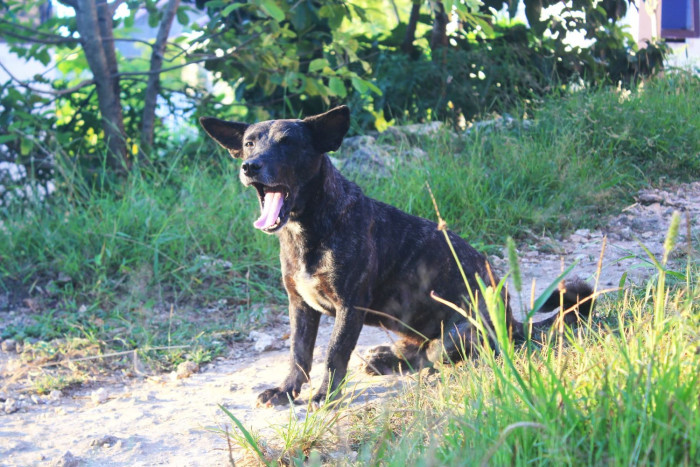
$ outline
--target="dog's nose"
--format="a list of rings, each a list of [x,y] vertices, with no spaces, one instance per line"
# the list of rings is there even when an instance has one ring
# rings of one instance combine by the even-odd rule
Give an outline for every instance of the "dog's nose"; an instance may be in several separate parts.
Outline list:
[[[247,161],[242,164],[241,168],[243,172],[247,176],[252,176],[257,174],[260,170],[262,166],[259,161],[252,160],[254,161]]]

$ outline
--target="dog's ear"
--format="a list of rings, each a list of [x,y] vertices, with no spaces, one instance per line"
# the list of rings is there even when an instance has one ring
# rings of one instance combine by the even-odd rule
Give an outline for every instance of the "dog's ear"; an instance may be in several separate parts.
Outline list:
[[[311,131],[313,144],[319,153],[323,153],[337,150],[340,146],[344,137],[348,130],[350,125],[350,112],[348,106],[339,106],[324,113],[306,118],[303,121]]]
[[[233,157],[241,157],[242,141],[244,133],[249,125],[244,123],[226,121],[211,117],[200,117],[199,121],[206,133],[223,147],[228,150]]]

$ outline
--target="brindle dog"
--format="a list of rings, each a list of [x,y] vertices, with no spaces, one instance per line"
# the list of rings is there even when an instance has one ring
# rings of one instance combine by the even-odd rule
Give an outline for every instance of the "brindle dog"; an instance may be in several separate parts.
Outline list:
[[[291,330],[291,353],[289,373],[280,386],[266,390],[259,395],[258,403],[263,405],[284,404],[298,395],[309,374],[321,313],[335,316],[335,321],[326,359],[324,380],[312,400],[321,402],[336,389],[345,376],[349,360],[364,324],[382,326],[399,334],[402,339],[392,346],[381,346],[371,352],[367,367],[372,372],[386,374],[397,370],[401,364],[416,368],[445,359],[455,361],[471,353],[479,342],[479,335],[469,321],[447,306],[431,298],[431,291],[443,299],[469,307],[463,277],[443,235],[434,222],[405,213],[396,208],[365,196],[359,187],[342,176],[325,153],[339,149],[350,123],[349,108],[341,106],[322,114],[303,119],[273,120],[249,125],[207,117],[199,119],[206,132],[236,158],[241,158],[240,182],[257,190],[262,214],[253,224],[256,228],[279,237],[283,283],[288,295]],[[449,232],[449,237],[472,291],[479,291],[476,275],[488,281],[487,259],[456,234]],[[542,311],[552,310],[560,304],[560,293],[567,309],[593,293],[589,285],[579,281],[567,284],[563,292],[555,292]],[[524,339],[524,324],[514,319],[510,307],[506,305],[506,319],[513,339]],[[585,316],[591,311],[589,301],[580,305],[577,316]],[[539,327],[552,325],[556,315],[540,323]],[[575,313],[568,313],[564,320],[570,323],[576,320]],[[491,323],[484,311],[487,327]],[[478,308],[485,310],[481,300]]]

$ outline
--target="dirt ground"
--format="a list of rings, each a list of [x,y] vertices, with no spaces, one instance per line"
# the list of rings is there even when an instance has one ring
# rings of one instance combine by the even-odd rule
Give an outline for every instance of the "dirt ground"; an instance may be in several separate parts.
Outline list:
[[[246,425],[274,437],[274,425],[287,423],[290,416],[289,408],[255,408],[255,397],[261,390],[276,385],[287,374],[288,348],[282,337],[288,330],[282,325],[267,329],[253,341],[235,344],[226,357],[220,357],[188,377],[179,379],[172,375],[127,379],[114,378],[100,386],[42,397],[0,392],[0,466],[48,465],[65,466],[139,466],[144,465],[193,466],[230,465],[230,458],[239,461],[244,452],[234,446],[231,452],[223,436],[211,430],[230,427],[231,423],[217,405],[222,404]],[[672,212],[677,209],[684,214],[674,257],[682,262],[688,247],[687,234],[690,230],[697,256],[700,233],[700,181],[664,190],[644,190],[637,195],[637,202],[610,219],[605,228],[598,231],[580,230],[564,239],[533,238],[532,245],[520,247],[521,269],[525,286],[522,301],[530,302],[530,284],[535,280],[535,290],[542,291],[566,265],[580,261],[572,273],[594,284],[603,242],[607,237],[597,289],[617,288],[623,273],[627,272],[627,284],[638,283],[655,273],[637,239],[659,257]],[[364,352],[371,347],[391,341],[392,337],[381,329],[365,327],[352,359],[349,388],[362,393],[354,404],[389,397],[412,380],[406,376],[367,377],[360,369]],[[322,371],[321,365],[333,321],[324,317],[317,344],[311,381],[317,385]],[[19,364],[16,352],[0,350],[0,378],[7,377]],[[276,350],[259,351],[254,348],[269,337]],[[492,265],[502,274],[507,268],[505,261],[492,257]],[[304,417],[305,409],[297,405],[294,417]],[[517,311],[521,297],[517,295],[513,297]]]

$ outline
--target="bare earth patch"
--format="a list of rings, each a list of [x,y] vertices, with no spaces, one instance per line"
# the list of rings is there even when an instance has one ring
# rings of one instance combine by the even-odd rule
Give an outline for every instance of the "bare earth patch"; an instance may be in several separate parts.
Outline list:
[[[255,336],[255,341],[233,344],[228,355],[198,369],[192,366],[180,368],[172,374],[141,378],[102,377],[99,384],[44,396],[34,396],[12,391],[0,392],[0,465],[113,465],[136,466],[140,465],[205,466],[230,465],[230,456],[238,463],[244,451],[234,446],[231,452],[224,438],[211,429],[231,429],[230,422],[217,405],[222,404],[247,426],[263,432],[265,440],[275,436],[271,426],[286,423],[290,415],[290,408],[255,408],[255,398],[259,392],[280,382],[287,370],[288,358],[285,323]],[[521,247],[520,255],[524,289],[521,298],[514,294],[515,310],[521,309],[520,301],[530,302],[530,285],[534,280],[537,293],[546,287],[565,266],[579,260],[573,274],[594,283],[604,237],[606,241],[598,289],[616,288],[625,272],[627,285],[641,282],[655,272],[637,239],[659,257],[672,213],[677,209],[683,214],[675,258],[686,258],[690,231],[697,259],[697,242],[700,235],[700,181],[666,190],[645,190],[639,193],[635,204],[626,208],[599,231],[580,230],[561,240],[541,238],[528,247]],[[364,352],[373,346],[388,342],[393,338],[381,329],[365,327],[351,361],[349,389],[359,394],[355,405],[387,396],[413,382],[412,376],[367,376],[360,369]],[[22,364],[11,345],[6,340],[0,353],[0,387],[7,387],[6,381]],[[312,381],[318,385],[332,320],[324,318],[320,329]],[[493,266],[502,274],[507,270],[507,262],[492,257]],[[296,417],[305,416],[305,406],[294,406]]]

